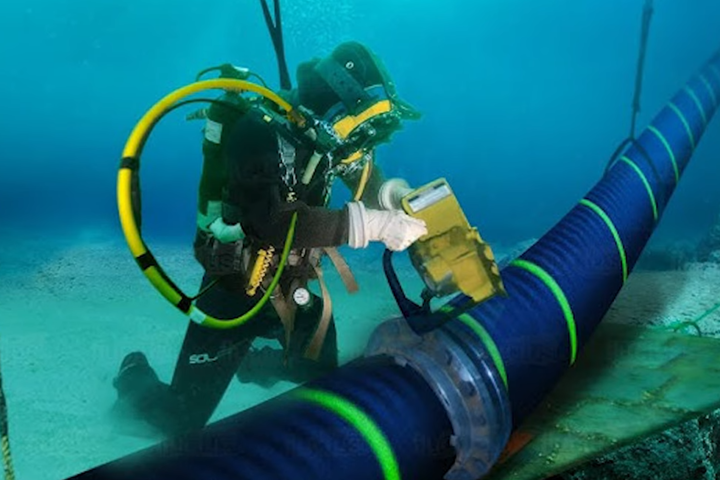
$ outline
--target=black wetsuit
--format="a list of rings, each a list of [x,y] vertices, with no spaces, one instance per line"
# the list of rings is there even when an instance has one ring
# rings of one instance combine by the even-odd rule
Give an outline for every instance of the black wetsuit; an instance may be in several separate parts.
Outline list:
[[[319,323],[324,301],[313,294],[310,305],[298,308],[290,343],[286,346],[283,324],[269,301],[255,317],[239,327],[225,330],[212,329],[189,322],[171,383],[162,383],[146,362],[125,358],[128,365],[116,379],[120,402],[169,436],[204,426],[211,416],[235,374],[243,379],[243,361],[256,337],[276,339],[283,345],[287,365],[282,365],[281,355],[261,358],[265,372],[273,366],[287,379],[302,382],[337,367],[336,329],[332,318],[317,362],[303,357],[303,352]],[[205,139],[203,146],[204,164],[199,195],[199,210],[206,209],[208,201],[223,201],[223,216],[226,223],[240,222],[251,248],[273,245],[278,252],[282,249],[293,212],[299,213],[293,249],[340,246],[347,243],[348,221],[346,208],[332,210],[326,207],[328,189],[327,164],[323,161],[307,188],[298,183],[289,187],[283,179],[283,168],[279,153],[277,134],[254,115],[230,115],[215,105],[210,109],[209,117],[223,120],[222,141],[213,143]],[[220,280],[196,301],[196,307],[219,319],[235,318],[249,311],[262,295],[250,297],[245,293],[248,278],[242,273],[212,272],[207,269],[202,284],[203,289],[214,279]],[[370,208],[377,208],[377,192],[382,180],[380,169],[374,168],[362,199]],[[295,153],[296,177],[300,178],[312,151],[299,146]],[[199,229],[195,244],[196,256],[201,256],[211,237]],[[360,175],[359,171],[340,178],[352,189],[358,184]],[[294,191],[298,201],[287,202],[289,190]],[[287,279],[298,273],[290,268],[282,275]],[[231,251],[234,245],[219,245]],[[281,280],[280,289],[288,282]]]

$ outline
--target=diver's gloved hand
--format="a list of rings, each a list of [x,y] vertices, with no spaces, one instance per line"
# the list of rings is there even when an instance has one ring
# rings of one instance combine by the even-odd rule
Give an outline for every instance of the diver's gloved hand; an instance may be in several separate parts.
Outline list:
[[[378,193],[378,202],[382,209],[389,210],[398,210],[402,209],[401,200],[413,191],[406,180],[399,178],[393,178],[385,181],[381,186]]]
[[[223,209],[223,205],[221,201],[208,201],[206,208],[206,212],[198,211],[197,216],[197,226],[202,230],[213,235],[216,239],[222,243],[231,243],[240,240],[244,238],[244,233],[239,223],[230,225],[224,222],[222,215]]]
[[[222,243],[231,243],[240,240],[244,238],[244,233],[239,223],[231,225],[225,223],[222,217],[218,218],[210,224],[209,229],[215,238]]]
[[[222,202],[218,201],[208,201],[206,207],[206,211],[198,210],[196,221],[198,228],[206,232],[210,232],[209,226],[217,219],[222,217]]]
[[[370,241],[382,241],[388,249],[395,251],[405,250],[417,240],[428,233],[427,227],[424,221],[412,217],[399,210],[379,210],[365,209],[363,202],[352,202],[348,204],[349,220],[349,246],[353,248],[366,248]]]

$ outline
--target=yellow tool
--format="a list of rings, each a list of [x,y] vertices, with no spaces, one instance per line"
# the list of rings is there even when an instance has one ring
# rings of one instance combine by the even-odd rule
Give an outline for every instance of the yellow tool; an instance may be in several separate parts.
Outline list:
[[[267,250],[262,248],[258,251],[256,261],[252,270],[246,291],[249,296],[254,296],[261,285],[272,263],[274,252],[274,247],[270,246]]]
[[[482,240],[476,228],[470,225],[447,181],[442,177],[414,191],[402,199],[402,206],[406,213],[426,222],[428,229],[428,234],[422,237],[410,247],[409,252],[411,261],[430,291],[439,297],[461,292],[472,299],[476,303],[486,300],[497,294],[505,294],[503,283],[490,246]]]

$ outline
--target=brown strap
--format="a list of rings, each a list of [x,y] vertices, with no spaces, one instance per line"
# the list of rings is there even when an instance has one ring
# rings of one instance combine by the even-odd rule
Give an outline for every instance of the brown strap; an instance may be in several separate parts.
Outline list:
[[[347,290],[351,294],[355,293],[360,289],[355,278],[346,261],[335,247],[326,247],[324,249],[340,276]]]
[[[282,293],[280,289],[276,288],[275,292],[271,296],[271,302],[279,317],[284,328],[285,344],[284,348],[286,355],[289,351],[290,340],[294,329],[295,320],[297,309],[295,302],[286,298]]]
[[[323,304],[323,308],[321,316],[314,334],[304,352],[304,357],[317,361],[320,355],[327,333],[332,315],[332,303],[328,289],[325,283],[322,270],[318,266],[314,266],[315,271],[321,288]]]

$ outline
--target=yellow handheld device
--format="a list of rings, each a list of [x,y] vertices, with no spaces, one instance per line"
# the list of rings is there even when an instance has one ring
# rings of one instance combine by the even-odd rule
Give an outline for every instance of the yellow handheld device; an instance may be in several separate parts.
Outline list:
[[[402,207],[407,214],[427,222],[428,233],[413,244],[409,250],[411,261],[430,291],[439,297],[461,292],[472,299],[477,304],[497,294],[505,294],[503,283],[490,246],[482,240],[476,228],[470,225],[446,179],[440,178],[414,191],[402,199]]]

